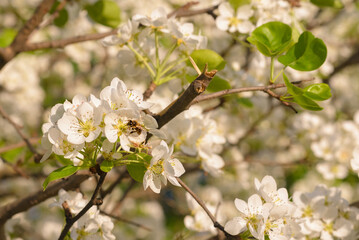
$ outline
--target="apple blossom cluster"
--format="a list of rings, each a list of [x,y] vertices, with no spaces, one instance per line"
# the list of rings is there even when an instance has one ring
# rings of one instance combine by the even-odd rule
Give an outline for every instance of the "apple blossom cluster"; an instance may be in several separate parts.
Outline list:
[[[100,99],[91,94],[89,98],[80,95],[76,95],[71,102],[66,100],[63,104],[57,104],[51,110],[49,118],[49,122],[44,124],[42,128],[44,133],[42,141],[43,147],[47,149],[41,161],[45,160],[53,153],[54,153],[72,161],[74,166],[87,168],[95,165],[97,157],[101,155],[106,163],[113,165],[125,165],[127,162],[126,156],[132,153],[136,153],[136,149],[147,149],[152,156],[151,162],[146,164],[142,162],[148,168],[143,179],[144,188],[150,187],[154,192],[159,193],[161,188],[161,182],[166,184],[168,179],[175,186],[180,186],[175,178],[182,175],[185,171],[181,163],[178,159],[172,158],[173,148],[169,148],[166,142],[162,141],[156,146],[148,146],[145,142],[149,133],[161,139],[167,138],[159,129],[156,121],[150,114],[146,114],[143,110],[149,108],[152,104],[144,101],[141,93],[135,90],[127,89],[126,85],[119,78],[114,78],[111,82],[110,86],[105,87],[101,92]]]
[[[218,29],[232,33],[239,32],[237,33],[248,34],[254,30],[257,27],[265,23],[272,21],[279,21],[288,24],[294,23],[299,25],[299,20],[308,20],[320,9],[312,4],[305,2],[300,2],[300,5],[295,7],[293,12],[290,1],[282,0],[253,0],[248,4],[240,5],[236,10],[229,2],[224,2],[219,5],[218,10],[219,15],[216,19],[216,25]]]
[[[117,238],[112,234],[112,232],[114,225],[110,217],[101,214],[97,206],[93,206],[77,221],[76,221],[70,231],[71,239],[96,239],[113,240]],[[58,194],[59,200],[51,204],[50,206],[56,206],[62,208],[64,203],[65,203],[67,207],[71,214],[77,214],[84,208],[87,203],[82,194],[78,192],[68,191],[61,189]]]
[[[266,239],[267,237],[272,240],[299,239],[317,238],[324,239],[353,239],[357,237],[359,228],[358,221],[359,215],[359,211],[356,207],[351,207],[345,199],[341,197],[341,191],[337,188],[328,188],[323,185],[319,185],[311,192],[304,193],[300,192],[295,192],[293,196],[293,202],[289,201],[287,189],[283,188],[277,189],[277,185],[273,177],[269,176],[265,176],[261,181],[255,178],[255,186],[257,193],[250,196],[247,202],[240,199],[234,201],[236,207],[240,214],[236,217],[226,223],[225,230],[232,235],[236,235],[249,231],[252,236],[257,239]]]
[[[147,37],[154,33],[153,30],[158,29],[161,33],[168,34],[176,40],[178,45],[192,50],[206,44],[206,38],[203,36],[194,34],[194,27],[192,23],[181,23],[174,18],[168,18],[164,8],[156,8],[151,14],[151,16],[147,16],[139,14],[134,15],[131,20],[129,20],[124,24],[119,27],[118,34],[104,39],[103,42],[106,45],[124,45],[135,40],[136,35],[138,35],[138,42],[136,42],[139,46],[148,48],[149,49],[154,49],[154,44],[153,39]]]
[[[194,158],[201,163],[202,168],[211,175],[217,177],[221,174],[221,169],[224,165],[224,160],[219,154],[222,152],[223,145],[226,141],[225,137],[220,132],[216,121],[209,117],[211,116],[202,114],[202,108],[194,106],[187,111],[179,115],[165,126],[166,132],[168,135],[170,142],[174,144],[176,148],[186,155]]]
[[[324,185],[319,185],[311,192],[304,193],[302,192],[295,192],[293,195],[293,203],[296,204],[298,217],[296,220],[300,227],[300,234],[296,239],[314,238],[327,239],[356,239],[358,236],[359,224],[358,226],[359,210],[355,207],[351,207],[345,199],[341,197],[341,190],[335,187],[329,188]]]
[[[324,120],[324,118],[310,113],[302,113],[294,122],[294,126],[298,135],[300,135],[310,143],[310,147],[315,157],[322,160],[316,166],[317,171],[327,180],[339,179],[343,179],[348,176],[350,169],[351,169],[358,173],[358,165],[359,161],[357,156],[357,152],[359,147],[359,112],[357,112],[352,120],[332,122]]]
[[[113,144],[119,140],[122,150],[129,151],[131,147],[137,147],[141,145],[146,138],[148,132],[158,133],[156,119],[140,110],[148,108],[150,104],[142,100],[141,94],[134,90],[128,90],[123,82],[117,78],[113,78],[110,86],[104,88],[101,92],[100,99],[92,95],[88,99],[84,96],[80,95],[76,95],[71,102],[66,100],[63,104],[57,104],[51,110],[49,118],[49,123],[45,123],[42,128],[44,134],[42,142],[44,147],[48,149],[42,160],[46,160],[53,151],[56,155],[61,155],[71,160],[77,165],[81,165],[84,159],[81,153],[92,142],[100,136],[105,136],[108,141]]]

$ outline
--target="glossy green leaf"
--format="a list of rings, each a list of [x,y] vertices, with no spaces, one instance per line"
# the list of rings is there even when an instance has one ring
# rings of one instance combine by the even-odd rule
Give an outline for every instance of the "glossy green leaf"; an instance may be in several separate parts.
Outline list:
[[[310,0],[310,2],[320,7],[328,7],[339,8],[343,8],[344,6],[342,2],[340,1],[342,0]]]
[[[191,56],[201,71],[203,70],[206,63],[208,64],[208,69],[211,70],[215,70],[213,69],[219,70],[217,71],[222,70],[225,66],[226,62],[224,60],[219,54],[212,50],[208,49],[200,49],[192,52]],[[188,66],[192,66],[192,65],[188,60],[187,63]]]
[[[215,76],[210,82],[206,90],[209,92],[215,92],[227,89],[231,89],[231,86],[229,82],[228,81],[217,76]]]
[[[276,56],[286,50],[289,45],[291,44],[292,40],[292,29],[286,24],[279,22],[270,22],[265,24],[264,24],[257,28],[252,32],[251,36],[247,38],[248,41],[257,47],[260,52],[266,56],[272,57]]]
[[[287,92],[293,96],[297,96],[302,95],[304,91],[300,88],[292,84],[289,80],[287,76],[283,73],[283,79],[287,88]]]
[[[112,161],[105,160],[101,163],[100,168],[103,172],[109,172],[114,166],[114,162]]]
[[[10,45],[15,37],[17,33],[17,31],[13,29],[9,28],[7,29],[3,29],[0,33],[0,47],[6,47]]]
[[[301,106],[302,108],[313,111],[320,111],[324,108],[321,107],[315,102],[309,98],[304,96],[304,95],[293,96],[293,102],[294,102]]]
[[[135,160],[135,162],[127,164],[126,166],[127,170],[132,178],[138,182],[143,182],[143,178],[145,173],[147,170],[147,166],[149,166],[152,157],[149,155],[145,153],[138,153],[136,154],[132,154],[128,156],[127,157],[128,160]]]
[[[54,181],[55,180],[67,177],[77,172],[80,168],[81,167],[77,166],[67,165],[69,166],[65,166],[58,169],[49,174],[49,175],[45,180],[43,184],[43,190],[45,190],[50,182]]]
[[[67,22],[69,17],[68,13],[66,9],[62,9],[59,13],[58,17],[54,19],[54,24],[59,27],[63,27],[65,26]]]
[[[88,12],[89,17],[96,22],[101,24],[107,26],[114,28],[118,26],[120,22],[120,9],[116,2],[111,0],[100,0],[91,5],[86,6],[86,9]]]
[[[306,31],[301,34],[299,38],[297,43],[291,47],[285,55],[279,57],[278,61],[285,65],[297,70],[302,71],[311,71],[316,69],[320,67],[324,62],[326,58],[327,54],[327,50],[326,46],[322,40],[314,37],[312,33]]]
[[[323,101],[328,99],[332,96],[330,87],[327,84],[323,83],[317,83],[319,84],[314,84],[310,85],[305,88],[304,87],[304,91],[303,95],[313,100],[319,101]]]
[[[229,0],[230,5],[232,6],[235,11],[238,7],[248,4],[252,3],[251,2],[250,0]]]

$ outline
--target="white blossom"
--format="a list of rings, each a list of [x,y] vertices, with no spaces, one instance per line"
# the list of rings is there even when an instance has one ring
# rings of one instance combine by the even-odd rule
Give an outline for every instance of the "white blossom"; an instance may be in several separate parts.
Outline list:
[[[145,191],[149,186],[154,193],[159,193],[161,189],[161,181],[165,185],[167,184],[167,180],[171,182],[174,186],[180,186],[176,178],[181,176],[185,171],[184,167],[183,167],[181,162],[177,159],[171,156],[173,152],[173,146],[169,149],[166,142],[162,141],[159,145],[153,148],[151,152],[152,157],[150,165],[148,167],[143,179],[143,184]]]

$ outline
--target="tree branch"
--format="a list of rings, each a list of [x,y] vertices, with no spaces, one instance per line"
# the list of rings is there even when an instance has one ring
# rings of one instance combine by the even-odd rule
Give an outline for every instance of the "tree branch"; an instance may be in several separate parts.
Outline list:
[[[146,230],[151,232],[152,230],[149,228],[145,226],[138,223],[134,222],[130,220],[128,220],[119,216],[116,216],[112,214],[105,212],[101,210],[100,213],[101,213],[114,219],[118,221],[122,222],[138,227]]]
[[[205,95],[197,96],[190,104],[190,106],[201,102],[221,97],[227,95],[244,92],[264,91],[270,90],[272,89],[283,88],[287,86],[284,84],[271,84],[273,85],[264,86],[260,86],[246,87],[234,89],[228,89],[209,94],[203,94]],[[310,80],[305,80],[292,82],[292,84],[300,84],[306,82],[313,81],[313,79],[308,79]]]
[[[22,50],[23,51],[31,51],[43,49],[54,48],[63,48],[68,45],[76,43],[85,42],[83,41],[97,40],[101,39],[107,36],[113,35],[117,33],[117,29],[113,29],[113,30],[107,32],[101,33],[97,33],[82,35],[70,38],[57,40],[43,42],[35,43],[29,43],[24,46]]]
[[[26,144],[29,150],[34,154],[35,162],[39,162],[41,158],[41,156],[32,145],[30,142],[30,141],[21,130],[21,126],[20,126],[13,121],[8,114],[4,111],[2,107],[0,105],[0,115],[6,120],[14,127],[16,131],[20,136]]]
[[[180,178],[176,177],[177,180],[180,185],[190,194],[203,209],[207,214],[213,223],[215,228],[216,228],[222,231],[226,236],[227,237],[233,237],[233,236],[225,231],[223,226],[219,223],[217,221],[215,217],[208,209],[202,200],[186,185]]]
[[[25,24],[20,30],[14,39],[10,46],[0,50],[0,70],[8,62],[13,58],[19,53],[23,51],[23,47],[28,40],[31,34],[39,25],[42,21],[45,14],[48,13],[53,4],[54,4],[55,0],[43,0],[37,8],[32,16]]]
[[[3,225],[9,219],[16,214],[21,212],[26,211],[32,207],[46,200],[47,199],[57,195],[60,189],[70,190],[78,188],[80,184],[92,175],[88,172],[83,173],[79,173],[54,184],[50,185],[45,191],[41,190],[28,196],[15,201],[0,208],[0,225]]]
[[[14,149],[22,147],[27,146],[27,143],[24,141],[17,143],[0,147],[0,154]],[[28,140],[30,144],[34,144],[39,143],[39,142],[41,138],[42,137],[32,137],[34,138],[29,138]]]
[[[217,72],[217,70],[213,70],[207,73],[207,64],[201,74],[201,75],[197,77],[181,95],[173,102],[157,115],[153,116],[157,121],[159,129],[176,116],[185,110],[188,109],[194,99],[198,96],[205,91],[211,80]]]
[[[99,166],[97,164],[97,171],[100,176],[100,178],[98,182],[95,190],[90,200],[84,208],[74,217],[67,216],[66,220],[66,224],[61,233],[59,240],[63,240],[74,223],[78,220],[93,206],[102,204],[102,200],[98,199],[97,200],[97,196],[100,192],[103,183],[106,177],[107,173],[102,171],[101,170]]]

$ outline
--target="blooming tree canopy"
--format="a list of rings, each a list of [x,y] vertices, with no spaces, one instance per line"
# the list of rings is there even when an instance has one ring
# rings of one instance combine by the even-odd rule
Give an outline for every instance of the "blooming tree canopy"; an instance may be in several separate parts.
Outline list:
[[[358,82],[359,44],[359,4],[353,0],[269,0],[187,1],[51,0],[0,2],[0,127],[0,181],[0,239],[207,239],[312,240],[357,239],[359,235],[358,183],[359,165],[359,87]]]

